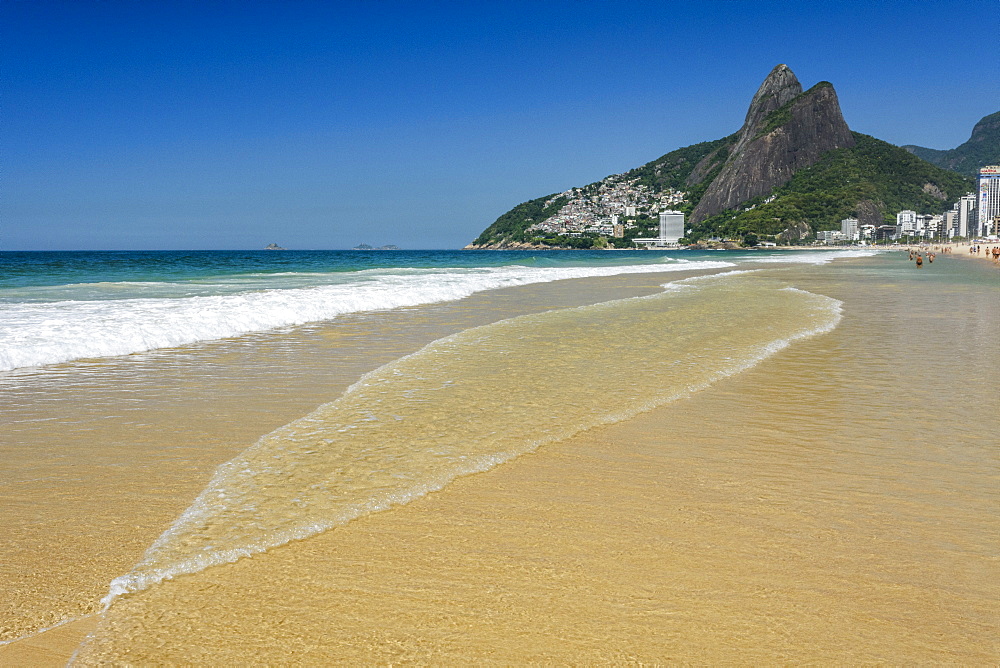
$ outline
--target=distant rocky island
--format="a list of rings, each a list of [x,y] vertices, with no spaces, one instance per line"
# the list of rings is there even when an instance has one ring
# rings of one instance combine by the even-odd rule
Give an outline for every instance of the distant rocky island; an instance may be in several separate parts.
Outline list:
[[[398,246],[390,244],[378,247],[374,247],[370,245],[362,243],[352,248],[352,250],[360,250],[364,251],[377,250],[383,251],[392,250],[401,250]]]
[[[265,247],[264,250],[271,250],[276,251],[283,250],[287,250],[286,248],[282,247],[275,243],[271,243]]]
[[[823,81],[805,91],[793,72],[784,64],[775,67],[754,95],[740,131],[726,137],[678,149],[630,171],[519,204],[492,223],[466,249],[633,247],[633,239],[657,235],[659,212],[676,209],[686,215],[685,235],[680,241],[687,244],[716,240],[791,243],[813,240],[819,231],[839,229],[844,218],[856,218],[862,226],[894,224],[896,211],[907,209],[923,214],[939,214],[975,186],[970,178],[930,163],[901,148],[849,129],[842,114],[833,84]]]

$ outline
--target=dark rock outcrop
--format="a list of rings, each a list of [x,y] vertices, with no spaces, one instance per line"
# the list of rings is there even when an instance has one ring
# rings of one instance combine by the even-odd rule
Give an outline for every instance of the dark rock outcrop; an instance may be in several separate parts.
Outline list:
[[[805,239],[813,234],[813,229],[808,223],[801,221],[793,224],[777,235],[776,239],[779,243],[786,244],[791,243],[793,244]]]
[[[832,149],[854,147],[855,140],[843,118],[833,86],[823,81],[805,92],[791,70],[786,65],[777,65],[755,94],[736,142],[719,174],[712,180],[691,216],[692,222],[697,222],[758,196],[769,194],[773,188],[786,184],[796,171],[815,164],[823,154]],[[712,165],[698,165],[694,173],[708,173]]]
[[[858,201],[855,207],[854,215],[861,225],[874,225],[876,227],[885,223],[883,212],[883,206],[871,200],[865,200]]]

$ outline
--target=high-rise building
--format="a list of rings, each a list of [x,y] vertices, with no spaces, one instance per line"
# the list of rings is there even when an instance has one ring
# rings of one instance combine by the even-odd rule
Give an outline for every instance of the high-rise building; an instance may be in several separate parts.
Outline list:
[[[659,236],[652,238],[639,238],[633,239],[633,242],[640,246],[655,247],[661,247],[676,244],[680,238],[684,236],[684,213],[672,210],[665,210],[659,213]]]
[[[928,238],[932,236],[931,228],[933,217],[928,214],[921,214],[916,216],[916,235],[919,236]]]
[[[846,218],[841,221],[841,232],[846,240],[851,241],[855,241],[859,240],[859,221],[855,218]]]
[[[973,192],[961,197],[957,205],[958,211],[957,235],[962,237],[967,238],[976,236],[976,196]]]
[[[958,234],[958,204],[956,203],[953,208],[953,209],[944,213],[944,219],[942,231],[941,233],[943,237],[950,239]]]
[[[665,243],[676,243],[680,238],[684,236],[684,215],[682,212],[673,210],[664,210],[659,213],[659,238]]]
[[[897,213],[896,219],[897,219],[896,225],[899,236],[914,236],[917,232],[917,215],[915,211],[909,210],[905,210]]]
[[[1000,166],[984,166],[979,170],[978,187],[978,235],[983,236],[997,235],[998,224],[1000,220]]]

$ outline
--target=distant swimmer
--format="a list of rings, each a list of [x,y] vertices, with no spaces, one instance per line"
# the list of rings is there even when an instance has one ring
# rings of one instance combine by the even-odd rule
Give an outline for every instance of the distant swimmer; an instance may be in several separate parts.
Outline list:
[[[928,260],[931,264],[934,261],[935,255],[934,253],[929,253],[928,256]]]
[[[923,263],[922,257],[918,254],[915,261],[918,268],[921,268]]]

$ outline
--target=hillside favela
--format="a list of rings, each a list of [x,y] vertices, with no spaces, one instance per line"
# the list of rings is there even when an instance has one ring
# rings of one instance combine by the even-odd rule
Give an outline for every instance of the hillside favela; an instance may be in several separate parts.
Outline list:
[[[752,99],[743,127],[733,135],[675,150],[645,165],[592,183],[522,203],[498,218],[467,249],[622,248],[729,248],[783,245],[871,245],[928,241],[945,242],[995,238],[1000,212],[1000,166],[955,158],[971,153],[1000,163],[1000,111],[977,122],[969,141],[953,151],[934,151],[915,146],[899,147],[850,130],[843,117],[833,85],[822,81],[805,91],[788,65],[776,65]],[[960,172],[942,165],[961,166]]]
[[[992,64],[998,4],[955,0],[927,3],[666,1],[449,3],[283,2],[0,2],[3,172],[0,232],[0,668],[138,666],[1000,666],[1000,110]]]

